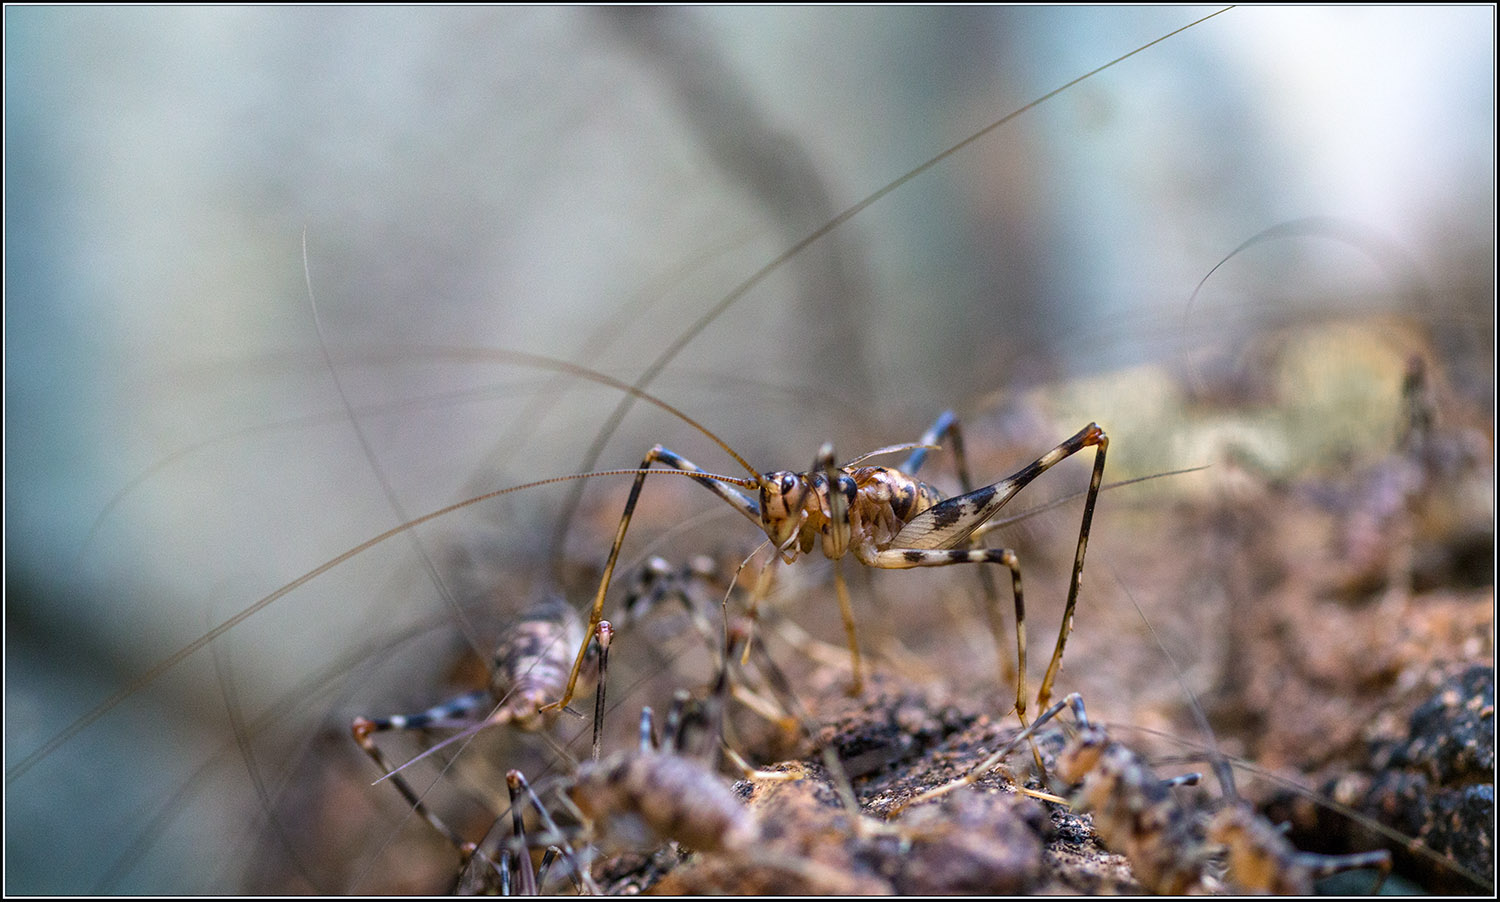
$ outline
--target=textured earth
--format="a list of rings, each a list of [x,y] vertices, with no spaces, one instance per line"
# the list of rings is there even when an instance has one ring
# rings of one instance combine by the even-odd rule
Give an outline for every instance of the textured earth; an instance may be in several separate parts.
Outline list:
[[[1131,510],[1127,487],[1100,500],[1111,512],[1090,550],[1092,599],[1081,611],[1057,694],[1078,689],[1119,740],[1157,764],[1162,776],[1214,767],[1208,744],[1252,767],[1238,770],[1237,791],[1289,830],[1299,848],[1331,854],[1387,847],[1397,855],[1394,888],[1487,893],[1493,873],[1493,606],[1490,436],[1450,396],[1441,407],[1420,358],[1406,363],[1395,442],[1360,465],[1276,475],[1245,459],[1227,461],[1209,493],[1184,490],[1165,518],[1156,510]],[[798,750],[773,768],[803,775],[795,784],[740,784],[762,822],[772,826],[765,852],[816,859],[830,868],[827,892],[1140,892],[1125,859],[1104,850],[1087,817],[1015,792],[1014,779],[1035,781],[1029,754],[1013,753],[1000,772],[886,823],[899,802],[963,774],[1017,731],[1005,691],[953,689],[973,676],[968,658],[885,637],[863,640],[888,651],[872,684],[857,699],[844,696],[848,670],[822,666],[794,678],[817,739],[746,742],[766,762]],[[658,884],[660,891],[769,892],[792,889],[775,870],[697,855]],[[834,751],[872,825],[852,829],[827,778],[823,749]],[[1183,806],[1205,814],[1222,804],[1223,791],[1209,775],[1197,789],[1177,789]],[[1031,627],[1033,659],[1050,649],[1049,617]],[[1335,891],[1367,892],[1369,873],[1333,878]],[[1136,540],[1127,563],[1109,536],[1124,529]],[[976,618],[944,635],[949,644],[964,635],[986,635]],[[1127,566],[1132,582],[1153,586],[1142,598],[1124,586]],[[1185,687],[1191,689],[1213,734],[1206,734]],[[1065,556],[1044,579],[1066,581]],[[1068,516],[1050,541],[1066,549]],[[934,661],[947,661],[949,679],[934,678]],[[1095,618],[1108,619],[1111,629],[1088,628]],[[1173,643],[1196,629],[1197,642]]]
[[[1397,855],[1393,889],[1485,894],[1493,874],[1493,558],[1491,435],[1459,398],[1435,393],[1420,360],[1394,368],[1390,440],[1350,462],[1283,468],[1233,448],[1210,470],[1109,489],[1100,499],[1079,611],[1053,698],[1079,691],[1096,721],[1165,777],[1200,770],[1203,782],[1174,790],[1180,807],[1202,820],[1225,802],[1214,763],[1234,760],[1236,792],[1289,831],[1298,848],[1330,854],[1386,848]],[[762,772],[735,787],[761,825],[762,839],[751,856],[695,853],[667,846],[594,860],[593,877],[605,891],[680,893],[1126,893],[1142,891],[1127,858],[1106,848],[1086,816],[1034,793],[1069,794],[1055,779],[1043,785],[1024,745],[975,784],[892,816],[912,796],[964,775],[1019,730],[975,584],[966,572],[923,583],[854,569],[851,590],[875,610],[858,624],[868,673],[863,693],[849,697],[849,662],[826,570],[784,569],[767,598],[749,665],[736,671],[741,694],[792,713],[778,718],[732,704],[725,742]],[[606,747],[629,747],[642,700],[683,685],[707,686],[714,662],[686,618],[667,612],[625,631]],[[1026,567],[1031,693],[1051,647],[1076,535],[1077,500],[1008,528]],[[397,879],[385,889],[431,893],[453,887],[458,857],[415,817],[380,857]],[[486,788],[504,784],[497,761],[556,774],[556,753],[522,766],[512,743],[493,754],[470,752],[437,783],[470,787],[465,835],[482,835],[505,803]],[[968,425],[968,444],[989,450],[970,464],[982,472],[1002,471],[1026,456],[1007,424],[1023,423],[1029,436],[1053,402],[1043,393]],[[1222,888],[1222,861],[1196,841],[1164,854],[1204,857],[1207,889]],[[1051,773],[1070,714],[1038,734],[1038,751]],[[342,738],[330,739],[329,756],[361,775],[370,768]],[[346,818],[370,801],[352,797],[303,807]],[[1374,877],[1365,871],[1328,885],[1333,891],[1366,893]],[[843,771],[861,812],[853,818],[829,765]],[[694,602],[716,618],[722,592],[704,590]],[[265,888],[302,889],[295,866]],[[310,821],[310,835],[338,835],[343,828]],[[600,509],[595,528],[607,535],[616,514]],[[565,868],[555,868],[549,886],[567,892]],[[1002,629],[1008,656],[1015,653],[1007,609]],[[483,683],[482,665],[458,682]]]

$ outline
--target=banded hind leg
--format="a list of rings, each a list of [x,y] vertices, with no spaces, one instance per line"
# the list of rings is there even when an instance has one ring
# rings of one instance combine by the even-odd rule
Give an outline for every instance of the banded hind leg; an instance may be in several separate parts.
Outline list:
[[[835,582],[855,667],[854,691],[859,691],[859,656],[852,610],[838,561],[850,550],[865,565],[883,569],[898,569],[966,563],[998,563],[1011,570],[1017,635],[1016,710],[1023,725],[1027,724],[1025,615],[1019,564],[1012,549],[958,548],[983,532],[983,527],[1016,493],[1051,467],[1088,446],[1097,448],[1076,551],[1068,600],[1056,647],[1039,695],[1038,708],[1046,707],[1071,625],[1081,584],[1082,566],[1095,505],[1101,485],[1108,436],[1095,423],[1090,425],[1005,480],[938,502],[910,519],[890,541],[880,548],[855,537],[848,507],[861,501],[849,470],[835,466],[832,446],[824,444],[810,474],[816,478],[809,490],[827,498],[827,520],[822,537],[824,554],[834,561]],[[907,461],[908,467],[920,467],[927,449],[941,435],[950,435],[961,445],[955,416],[948,412],[940,416]],[[987,592],[991,621],[998,646],[1002,646],[998,592]],[[961,477],[967,482],[967,462],[963,461]]]
[[[1017,626],[1016,709],[1022,723],[1026,724],[1027,698],[1025,611],[1021,592],[1019,563],[1010,549],[958,548],[984,526],[1017,492],[1054,465],[1089,446],[1097,449],[1070,580],[1069,593],[1057,642],[1037,697],[1038,710],[1047,707],[1072,623],[1081,586],[1082,569],[1094,510],[1101,485],[1108,438],[1098,424],[1091,424],[1007,479],[968,493],[944,500],[911,519],[886,547],[860,559],[868,565],[888,569],[899,569],[967,563],[997,563],[1011,569]]]
[[[487,690],[475,690],[415,715],[398,715],[376,718],[356,717],[351,725],[351,732],[356,743],[375,763],[383,775],[389,775],[392,782],[411,808],[456,848],[466,863],[476,850],[475,844],[466,840],[431,809],[423,800],[424,793],[417,792],[389,761],[374,740],[375,733],[393,730],[425,732],[429,729],[470,727],[476,722],[475,713],[488,710],[493,702]]]

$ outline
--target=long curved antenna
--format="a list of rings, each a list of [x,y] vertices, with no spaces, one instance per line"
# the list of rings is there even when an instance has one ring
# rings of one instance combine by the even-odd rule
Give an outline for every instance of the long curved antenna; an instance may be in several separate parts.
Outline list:
[[[604,426],[586,458],[596,461],[600,450],[637,399],[645,400],[681,417],[712,437],[711,433],[678,411],[646,394],[644,390],[689,343],[727,309],[784,264],[876,202],[981,138],[1075,85],[1151,47],[1228,10],[1228,6],[1147,43],[1076,78],[1016,110],[926,161],[840,213],[751,275],[675,339],[632,385],[537,355],[514,354],[513,361],[531,360],[541,367],[580,375],[623,390],[628,394]],[[7,786],[116,706],[197,651],[266,606],[354,556],[409,528],[502,493],[565,480],[587,478],[587,473],[541,481],[473,498],[401,525],[354,548],[266,596],[156,664],[12,765],[6,772]],[[578,493],[573,494],[560,524],[559,535],[565,534],[577,504]],[[712,438],[753,475],[755,470],[717,438]],[[730,478],[698,473],[696,479],[717,478],[730,483]]]
[[[453,504],[394,527],[318,566],[232,616],[192,642],[154,664],[146,672],[115,692],[15,764],[6,774],[6,784],[13,782],[50,754],[132,695],[149,685],[187,658],[266,607],[327,572],[370,549],[412,528],[490,499],[546,485],[604,476],[639,476],[642,471],[637,468],[552,477],[495,491]],[[654,469],[647,472],[657,475],[676,475],[700,480],[714,480],[749,488],[758,484],[748,480],[697,471],[691,473],[667,469]]]
[[[305,226],[302,235],[303,270],[307,301],[312,315],[321,355],[335,387],[348,421],[356,436],[372,473],[375,477],[390,508],[398,523],[410,520],[410,515],[399,501],[390,477],[376,455],[368,434],[349,399],[343,380],[330,352],[312,284],[307,242],[307,231]],[[428,576],[451,612],[470,648],[478,655],[483,655],[483,645],[473,624],[463,610],[442,578],[426,546],[415,531],[410,536],[411,544],[416,551]]]
[[[637,385],[633,385],[581,365],[544,355],[501,348],[474,348],[447,346],[418,346],[407,350],[419,353],[430,353],[446,355],[454,359],[473,358],[496,361],[567,374],[619,390],[628,396],[629,401],[642,400],[670,414],[700,432],[716,444],[758,482],[759,472],[722,439],[698,421],[681,410]]]
[[[1150,48],[1233,8],[1225,7],[1138,47],[1070,81],[993,122],[900,176],[846,209],[754,272],[690,325],[649,364],[630,388],[644,391],[682,350],[725,311],[796,256],[877,202],[935,166],[1015,119],[1080,83]],[[592,468],[634,403],[634,392],[624,398],[606,420],[582,458],[581,471]],[[553,548],[563,547],[583,491],[580,486],[568,495],[553,538]]]
[[[1410,254],[1394,241],[1361,224],[1336,217],[1314,216],[1281,222],[1267,228],[1247,239],[1221,259],[1200,279],[1187,300],[1182,319],[1184,331],[1192,317],[1199,294],[1217,271],[1242,253],[1258,245],[1275,240],[1315,236],[1328,237],[1342,242],[1364,253],[1379,266],[1385,269],[1394,281],[1404,282],[1414,308],[1421,309],[1431,307],[1431,292]],[[1204,381],[1196,365],[1189,358],[1186,362],[1190,388],[1201,395],[1205,389]]]

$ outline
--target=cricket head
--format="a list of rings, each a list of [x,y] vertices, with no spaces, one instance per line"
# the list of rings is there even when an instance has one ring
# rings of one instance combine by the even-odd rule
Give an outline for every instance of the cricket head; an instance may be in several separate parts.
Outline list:
[[[759,501],[762,529],[778,551],[784,551],[797,535],[805,518],[803,509],[810,490],[806,480],[799,474],[789,471],[778,471],[759,475],[760,492]]]

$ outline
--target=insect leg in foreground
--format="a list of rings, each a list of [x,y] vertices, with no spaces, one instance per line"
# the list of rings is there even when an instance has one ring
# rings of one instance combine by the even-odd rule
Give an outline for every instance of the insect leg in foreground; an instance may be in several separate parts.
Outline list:
[[[1081,584],[1082,569],[1094,509],[1101,486],[1108,439],[1096,425],[1092,424],[1079,434],[1007,480],[1018,482],[1013,492],[1056,462],[1092,443],[1097,448],[1094,468],[1087,494],[1070,581],[1068,599],[1054,652],[1037,697],[1037,710],[1046,709],[1051,697],[1052,688],[1071,627]],[[973,515],[981,518],[964,538],[982,540],[988,522],[1005,502],[1005,497],[989,508],[983,494],[985,488],[974,492],[957,418],[950,410],[940,416],[902,467],[906,472],[915,473],[924,461],[928,446],[940,444],[944,437],[948,438],[953,450],[958,475],[965,492],[959,499],[973,499]],[[1017,572],[1015,588],[1017,646],[1016,709],[1022,725],[1026,727],[1026,651],[1024,613]],[[1002,684],[1008,683],[1010,662],[1004,652],[998,594],[987,569],[980,568],[982,586],[990,611],[991,625],[999,652]],[[952,547],[953,541],[949,539],[937,547]],[[899,543],[906,532],[896,537]]]
[[[685,693],[674,702],[663,741],[658,744],[650,707],[643,709],[638,748],[617,753],[601,761],[585,761],[557,786],[559,801],[583,822],[586,841],[639,850],[648,849],[667,839],[700,851],[736,854],[748,848],[760,833],[754,817],[701,756],[683,754],[682,745],[692,723],[702,721],[716,751],[720,741],[718,716],[727,697],[729,659],[748,634],[739,627],[729,630],[729,640],[707,704],[696,716],[683,714],[688,704]],[[588,856],[578,857],[566,843],[563,852],[590,890],[597,891],[587,874]],[[549,831],[561,840],[562,834],[536,795],[529,795]],[[529,790],[521,773],[511,771],[507,778],[513,789],[518,785]]]
[[[508,844],[492,853],[486,846],[487,837],[462,865],[454,890],[455,895],[474,895],[493,892],[497,875],[500,895],[537,895],[544,884],[549,867],[558,854],[569,855],[558,845],[549,845],[539,868],[533,868],[524,819],[524,793],[534,799],[534,795],[519,771],[511,770],[506,776],[511,816],[511,836]],[[535,807],[545,814],[539,802]],[[582,871],[575,867],[575,874]]]
[[[940,502],[913,518],[871,561],[861,560],[874,566],[896,569],[915,566],[940,566],[952,563],[998,562],[1012,568],[1017,634],[1016,710],[1024,727],[1026,721],[1026,643],[1019,567],[1012,550],[979,548],[947,551],[971,538],[1025,485],[1060,461],[1091,445],[1097,450],[1082,519],[1064,614],[1053,655],[1037,696],[1038,709],[1046,707],[1071,627],[1081,586],[1082,571],[1092,518],[1101,486],[1108,439],[1103,430],[1094,423],[1004,481]]]
[[[463,738],[492,725],[507,724],[531,732],[542,729],[556,718],[540,713],[541,701],[558,690],[567,666],[568,653],[582,631],[575,611],[559,598],[546,598],[506,631],[496,651],[494,675],[489,689],[468,693],[419,714],[372,719],[358,716],[350,727],[354,738],[414,809],[468,859],[476,849],[426,806],[421,797],[391,765],[372,739],[375,733],[392,730],[466,729]],[[612,628],[605,621],[596,626],[588,647],[606,648]]]

